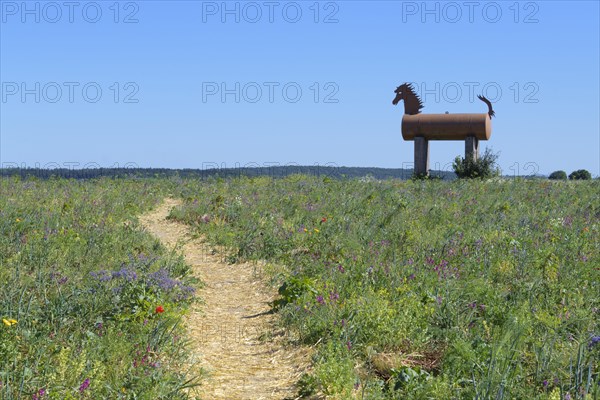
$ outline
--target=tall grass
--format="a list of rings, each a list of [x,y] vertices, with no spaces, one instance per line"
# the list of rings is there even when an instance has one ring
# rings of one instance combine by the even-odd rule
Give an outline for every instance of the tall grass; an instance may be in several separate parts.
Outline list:
[[[239,259],[265,259],[287,268],[272,268],[274,280],[280,285],[280,297],[275,305],[291,335],[318,347],[314,371],[302,379],[302,393],[324,393],[336,398],[403,399],[597,399],[600,395],[599,377],[600,331],[600,222],[599,183],[533,181],[377,182],[342,181],[295,175],[284,179],[252,178],[184,182],[179,189],[186,204],[171,216],[192,225],[212,242],[230,247],[232,263]]]
[[[136,215],[148,210],[160,200],[173,185],[169,182],[101,179],[82,182],[73,180],[25,180],[3,178],[0,182],[0,363],[0,399],[66,399],[135,398],[170,399],[187,398],[183,387],[191,383],[185,372],[186,348],[180,321],[191,300],[193,282],[188,277],[188,267],[177,254],[168,252],[138,226]]]

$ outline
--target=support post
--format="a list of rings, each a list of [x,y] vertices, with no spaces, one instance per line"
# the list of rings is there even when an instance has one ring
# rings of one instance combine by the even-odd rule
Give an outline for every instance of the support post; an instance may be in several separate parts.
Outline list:
[[[470,159],[473,161],[477,161],[479,156],[479,140],[474,136],[468,136],[465,140],[465,159]]]
[[[429,144],[427,139],[422,136],[418,136],[414,138],[414,174],[419,176],[422,175],[429,175]]]

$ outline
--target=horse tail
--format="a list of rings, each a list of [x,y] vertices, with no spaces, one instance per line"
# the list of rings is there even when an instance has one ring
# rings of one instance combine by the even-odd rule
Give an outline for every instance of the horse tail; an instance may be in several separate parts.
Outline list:
[[[478,95],[478,98],[482,101],[487,104],[488,108],[488,114],[490,117],[491,118],[495,116],[495,112],[493,110],[491,102],[484,96],[480,95]]]

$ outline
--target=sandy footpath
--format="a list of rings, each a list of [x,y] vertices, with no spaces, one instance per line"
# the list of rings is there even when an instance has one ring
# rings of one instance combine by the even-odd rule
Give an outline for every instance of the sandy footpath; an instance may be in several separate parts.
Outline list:
[[[194,393],[204,399],[250,399],[254,400],[269,399],[295,399],[297,391],[293,386],[309,363],[309,352],[303,348],[285,346],[284,334],[275,327],[276,315],[269,313],[269,302],[275,298],[276,291],[265,284],[256,272],[256,265],[244,263],[229,265],[200,238],[193,239],[187,226],[166,219],[171,209],[181,204],[177,199],[167,199],[150,213],[138,217],[143,226],[169,248],[179,246],[196,276],[202,280],[205,286],[196,293],[203,302],[194,305],[191,313],[185,319],[193,350],[193,357],[208,374],[202,386],[195,389]]]

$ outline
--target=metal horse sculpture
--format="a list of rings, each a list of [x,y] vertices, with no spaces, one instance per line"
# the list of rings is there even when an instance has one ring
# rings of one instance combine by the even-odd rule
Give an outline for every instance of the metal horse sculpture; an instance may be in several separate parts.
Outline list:
[[[402,100],[404,101],[405,111],[402,121],[402,135],[404,140],[415,141],[415,174],[421,175],[428,174],[429,166],[428,140],[465,140],[465,157],[478,158],[478,140],[489,140],[491,133],[491,118],[495,115],[490,101],[482,95],[477,97],[488,105],[488,113],[450,114],[420,114],[424,105],[411,84],[405,83],[395,89],[396,96],[391,104],[396,105]]]

